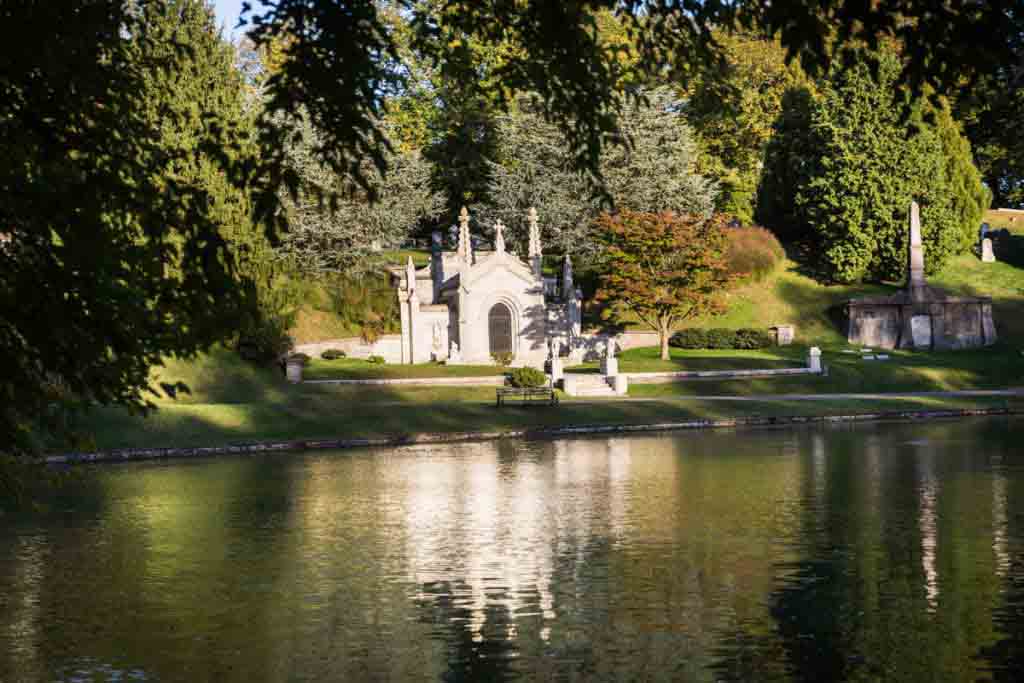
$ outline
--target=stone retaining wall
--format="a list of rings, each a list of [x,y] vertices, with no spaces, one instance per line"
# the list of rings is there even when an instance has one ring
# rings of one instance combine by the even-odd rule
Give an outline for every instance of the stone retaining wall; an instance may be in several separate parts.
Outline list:
[[[503,386],[505,382],[505,375],[497,375],[493,376],[467,377],[398,378],[394,379],[339,379],[317,380],[303,380],[307,384],[372,385],[410,385],[433,386]]]
[[[535,439],[549,439],[594,434],[626,434],[683,430],[833,424],[881,421],[896,421],[1024,414],[1024,410],[1005,407],[993,408],[922,411],[894,411],[848,415],[814,416],[751,417],[719,420],[700,420],[632,425],[589,425],[494,432],[421,433],[375,438],[355,439],[347,438],[266,442],[213,447],[128,449],[47,456],[47,464],[58,464],[125,461],[168,458],[205,457],[220,455],[343,449],[365,447],[396,447],[402,445],[494,440],[512,438]]]
[[[372,355],[378,355],[383,357],[387,363],[401,363],[401,335],[390,334],[392,335],[382,335],[374,344],[368,344],[358,337],[343,338],[295,345],[294,351],[298,353],[304,353],[312,357],[319,358],[323,352],[329,349],[338,349],[344,351],[348,357],[354,358],[365,359]]]
[[[822,374],[820,370],[804,368],[762,369],[738,370],[692,371],[632,373],[620,373],[628,376],[630,383],[652,384],[665,383],[697,379],[730,379],[764,377],[806,375],[815,375]]]

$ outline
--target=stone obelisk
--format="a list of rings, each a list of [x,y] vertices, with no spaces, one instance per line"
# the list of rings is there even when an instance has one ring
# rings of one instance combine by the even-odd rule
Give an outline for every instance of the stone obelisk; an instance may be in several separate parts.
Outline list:
[[[908,279],[907,290],[912,301],[922,301],[925,297],[925,282],[924,255],[921,236],[920,209],[916,201],[912,201],[910,207],[908,251]]]

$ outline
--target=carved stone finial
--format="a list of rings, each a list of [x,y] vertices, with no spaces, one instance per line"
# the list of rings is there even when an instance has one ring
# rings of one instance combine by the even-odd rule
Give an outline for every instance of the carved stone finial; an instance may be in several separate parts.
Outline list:
[[[500,220],[494,225],[495,233],[495,250],[499,253],[504,253],[506,249],[504,234],[503,235],[505,226]]]
[[[532,206],[528,212],[529,234],[529,246],[528,253],[530,257],[536,256],[540,256],[542,252],[540,241],[540,234],[537,210]]]
[[[458,253],[462,260],[466,262],[471,262],[473,254],[469,226],[469,216],[468,211],[464,205],[460,212],[459,217],[460,231],[459,229]]]
[[[564,259],[562,280],[562,292],[563,298],[567,300],[572,298],[575,292],[575,289],[573,279],[573,268],[570,255],[566,254]]]
[[[416,279],[415,276],[415,266],[412,258],[410,254],[407,261],[406,270],[406,286],[408,291],[411,292],[415,290]]]

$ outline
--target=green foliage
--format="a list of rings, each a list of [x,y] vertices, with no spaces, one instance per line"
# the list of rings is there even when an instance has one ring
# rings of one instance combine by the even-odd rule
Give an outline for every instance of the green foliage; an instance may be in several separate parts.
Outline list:
[[[727,243],[725,255],[728,271],[735,278],[758,282],[764,281],[779,265],[786,257],[785,250],[774,234],[766,229],[758,226],[726,229]]]
[[[816,76],[852,46],[896,43],[905,61],[900,78],[919,94],[929,87],[947,94],[973,75],[1006,72],[1008,88],[1019,90],[1020,16],[1005,2],[947,3],[939,13],[927,2],[843,2],[839,0],[704,2],[655,2],[651,0],[619,0],[484,2],[469,0],[379,2],[375,0],[278,0],[259,5],[253,38],[259,46],[292,35],[281,70],[268,84],[271,111],[293,114],[305,101],[317,129],[329,132],[320,151],[339,175],[358,175],[361,160],[373,157],[382,168],[385,137],[378,127],[385,94],[413,90],[422,75],[403,58],[389,16],[408,18],[417,55],[451,74],[468,92],[448,105],[479,98],[500,111],[516,92],[538,92],[547,116],[565,135],[576,166],[597,177],[602,150],[615,132],[621,85],[647,78],[688,80],[719,52],[714,29],[752,27],[780,37],[789,57],[799,58],[805,70]],[[286,148],[288,127],[281,131],[272,115],[264,121],[269,152]],[[602,17],[613,13],[632,46],[602,38]],[[487,132],[476,115],[457,118],[468,142]],[[501,47],[501,58],[492,64],[473,59],[480,46]],[[430,101],[425,98],[415,104],[428,112]],[[271,160],[271,171],[281,168]]]
[[[11,240],[0,248],[0,355],[5,359],[0,377],[0,451],[21,453],[37,447],[34,435],[58,436],[62,427],[41,420],[53,404],[45,386],[56,380],[82,403],[118,404],[145,411],[149,371],[167,355],[189,357],[233,333],[254,302],[254,290],[241,272],[230,240],[234,228],[247,223],[248,207],[242,171],[251,142],[239,77],[232,67],[233,49],[220,40],[209,8],[198,0],[134,3],[106,0],[70,0],[57,3],[5,3],[0,10],[0,182],[0,228]]]
[[[364,276],[334,275],[325,277],[324,282],[329,297],[328,308],[337,315],[341,323],[352,329],[358,329],[362,338],[369,343],[376,341],[381,335],[398,331],[400,327],[400,313],[396,296],[388,275],[368,274]]]
[[[498,353],[492,354],[492,359],[498,364],[506,367],[510,365],[513,359],[513,354],[510,352],[502,352]]]
[[[773,127],[781,112],[785,93],[805,82],[806,78],[795,63],[787,64],[785,51],[779,42],[744,33],[731,34],[719,29],[714,35],[721,46],[722,58],[707,70],[697,72],[688,89],[690,94],[684,111],[697,136],[701,150],[698,166],[702,173],[718,181],[721,189],[716,205],[718,211],[735,216],[745,226],[753,221],[757,187],[767,144],[773,133]]]
[[[766,175],[777,174],[785,182],[761,189],[767,194],[777,191],[780,185],[791,194],[774,197],[763,204],[776,206],[764,216],[775,227],[784,216],[777,212],[778,205],[793,204],[790,219],[813,236],[815,252],[827,277],[836,281],[897,280],[905,276],[908,209],[912,198],[922,204],[922,234],[928,273],[937,273],[950,257],[965,250],[974,240],[987,197],[971,160],[969,147],[945,105],[936,107],[921,99],[912,102],[906,117],[897,83],[901,64],[894,54],[885,50],[878,55],[878,72],[876,77],[866,59],[834,72],[821,86],[820,98],[795,98],[794,104],[807,107],[790,120],[807,123],[807,130],[782,129],[771,144],[781,151],[772,157],[786,167],[766,167]]]
[[[594,299],[610,303],[611,317],[619,317],[628,312],[660,333],[662,357],[667,360],[669,336],[676,325],[681,321],[722,311],[723,305],[720,295],[731,281],[724,255],[727,244],[725,217],[719,214],[708,218],[700,216],[624,211],[616,215],[604,215],[597,221],[602,248],[600,270],[601,284]]]
[[[325,360],[335,360],[344,359],[348,356],[344,350],[336,349],[327,349],[321,353],[321,358]]]
[[[442,209],[444,198],[431,187],[431,166],[417,150],[384,154],[390,171],[382,176],[368,157],[362,162],[361,178],[366,187],[347,176],[340,176],[318,159],[315,151],[324,144],[324,135],[312,127],[308,117],[304,117],[297,129],[297,142],[288,148],[286,160],[297,181],[297,195],[282,193],[282,202],[290,225],[280,250],[298,269],[316,273],[342,272],[374,263],[373,256],[382,250],[398,248],[421,222],[436,218]]]
[[[595,250],[594,223],[603,206],[591,181],[575,169],[566,138],[556,126],[546,121],[536,99],[520,98],[515,113],[499,120],[499,163],[492,163],[490,191],[491,203],[481,209],[484,224],[500,220],[508,227],[507,239],[520,244],[524,252],[528,238],[528,208],[538,208],[544,244],[563,253],[584,253]],[[680,112],[682,105],[667,87],[643,92],[646,101],[630,103],[623,110],[619,121],[621,132],[616,143],[607,148],[601,162],[601,171],[610,200],[617,209],[649,212],[666,211],[709,216],[718,186],[695,171],[697,149],[689,126]]]
[[[386,363],[385,359],[381,356],[377,355],[371,355],[367,358],[367,362],[374,364],[384,364]]]
[[[236,350],[242,358],[248,361],[260,364],[266,364],[275,362],[282,358],[292,349],[294,342],[288,331],[291,326],[287,317],[257,315],[252,318],[240,332],[236,346]]]
[[[539,369],[531,367],[513,368],[509,374],[509,382],[513,387],[522,388],[532,388],[545,386],[548,382],[547,375]]]
[[[701,329],[697,328],[687,328],[672,335],[669,344],[674,347],[685,349],[751,350],[767,348],[773,345],[772,335],[768,331],[748,328],[743,328],[735,330],[722,328]]]

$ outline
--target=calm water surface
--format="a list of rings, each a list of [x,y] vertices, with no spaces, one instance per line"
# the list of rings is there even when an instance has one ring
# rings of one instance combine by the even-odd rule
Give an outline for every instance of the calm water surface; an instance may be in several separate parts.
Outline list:
[[[0,520],[0,681],[458,681],[553,680],[934,681],[1017,680],[1024,669],[1024,421],[977,421],[539,442],[510,442],[98,467],[86,493],[35,520]]]

